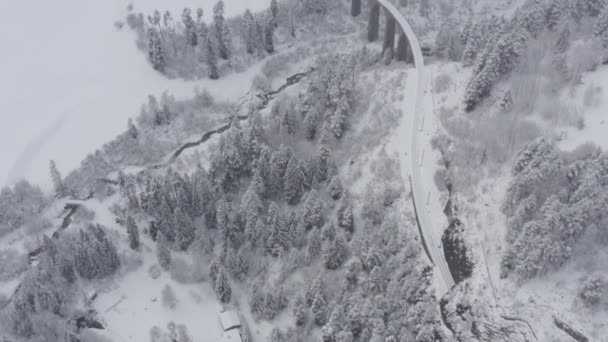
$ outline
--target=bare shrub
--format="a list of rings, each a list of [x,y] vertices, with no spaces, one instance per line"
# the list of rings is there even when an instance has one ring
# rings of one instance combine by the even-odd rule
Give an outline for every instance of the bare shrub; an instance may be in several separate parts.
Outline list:
[[[437,93],[442,93],[448,90],[449,88],[452,84],[452,80],[448,73],[442,73],[435,78],[434,87],[434,92]]]
[[[585,279],[579,291],[579,296],[582,300],[585,305],[591,307],[599,304],[602,298],[604,290],[606,286],[604,279],[598,274],[592,274]]]
[[[173,310],[177,307],[178,302],[174,291],[169,285],[165,285],[165,286],[162,291],[162,303],[164,307]]]
[[[16,251],[12,249],[5,249],[0,251],[0,281],[6,281],[12,279],[16,277],[20,274],[27,270],[28,263],[25,255],[20,254]]]
[[[258,90],[262,92],[266,92],[270,91],[272,86],[270,82],[267,77],[261,74],[257,74],[254,78],[252,82],[252,88],[256,90]]]
[[[593,84],[589,84],[586,88],[583,95],[583,103],[585,107],[594,107],[598,105],[599,105],[601,92],[602,92],[602,87],[598,86],[596,86]]]
[[[572,45],[567,54],[567,62],[569,73],[569,79],[574,83],[580,83],[584,72],[593,71],[599,66],[603,58],[603,51],[601,43],[594,40],[587,41],[575,41]]]

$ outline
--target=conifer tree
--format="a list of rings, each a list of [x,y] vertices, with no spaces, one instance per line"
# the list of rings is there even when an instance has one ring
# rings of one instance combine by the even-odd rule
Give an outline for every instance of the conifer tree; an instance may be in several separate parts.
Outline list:
[[[195,22],[192,17],[190,8],[184,8],[182,15],[182,22],[185,28],[184,35],[186,39],[186,43],[192,47],[196,47],[198,43],[198,36],[196,27]],[[202,17],[202,11],[201,14]]]
[[[245,12],[243,19],[243,26],[242,37],[245,44],[247,53],[252,54],[257,46],[256,37],[256,28],[255,19],[253,15],[248,8]]]
[[[220,267],[218,271],[217,277],[215,282],[215,286],[214,288],[217,296],[220,301],[225,304],[229,303],[231,299],[232,292],[228,277],[224,268]]]
[[[115,246],[110,242],[101,226],[89,226],[86,231],[80,231],[80,239],[77,246],[75,257],[75,266],[76,270],[81,277],[91,280],[103,278],[115,272],[121,264]]]
[[[313,228],[313,227],[321,225],[323,220],[323,204],[320,199],[318,193],[315,189],[312,189],[307,195],[303,205],[300,217],[301,217],[301,221],[307,229]]]
[[[230,41],[229,37],[224,37],[225,30],[228,28],[225,21],[224,14],[224,4],[223,0],[219,0],[214,6],[213,11],[213,25],[215,33],[215,37],[217,38],[217,42],[219,57],[226,60],[229,58],[229,48],[226,44],[227,42],[226,38]]]
[[[165,54],[163,50],[160,37],[156,28],[150,27],[148,33],[149,37],[148,44],[148,53],[149,59],[152,64],[153,68],[161,73],[165,71],[166,61]]]
[[[322,326],[326,323],[327,319],[327,304],[323,296],[316,296],[312,304],[311,310],[314,317],[314,321],[317,326]]]
[[[220,75],[219,74],[217,53],[215,45],[214,39],[211,34],[207,34],[206,37],[205,46],[206,46],[204,59],[207,66],[207,71],[210,78],[214,80],[219,79]]]
[[[289,234],[288,234],[285,221],[276,202],[272,202],[270,205],[268,214],[267,225],[269,233],[266,243],[266,248],[269,253],[274,256],[280,255],[283,251],[287,249],[289,245]]]
[[[265,26],[264,39],[264,43],[266,52],[270,54],[274,53],[274,44],[273,40],[274,32],[274,27],[272,22],[268,22]]]
[[[176,230],[176,243],[178,247],[182,250],[187,250],[187,249],[193,241],[195,237],[195,228],[194,224],[192,220],[187,213],[183,211],[180,207],[177,207],[174,214],[174,226]]]
[[[220,55],[224,59],[229,59],[232,53],[232,34],[229,26],[227,22],[225,20],[223,25],[222,32],[222,42],[220,45]]]
[[[169,250],[168,243],[166,239],[162,233],[158,235],[157,242],[157,256],[159,264],[159,265],[165,269],[168,269],[171,263],[171,251]]]
[[[62,197],[66,195],[66,189],[61,175],[57,168],[57,167],[54,160],[50,160],[50,170],[51,178],[53,183],[55,194],[58,197]]]
[[[295,320],[296,327],[297,326],[301,326],[305,324],[307,319],[305,303],[302,297],[298,296],[294,302],[293,306],[292,307],[292,314]]]
[[[305,297],[307,305],[311,306],[316,297],[325,297],[326,293],[326,286],[325,281],[321,274],[319,274],[310,285],[305,293]]]
[[[270,11],[272,18],[272,24],[275,28],[278,27],[278,17],[279,9],[278,0],[271,0],[270,7]]]
[[[294,205],[298,203],[300,199],[303,189],[303,184],[305,176],[303,171],[303,167],[300,161],[296,157],[292,156],[289,161],[285,175],[284,182],[284,188],[286,199],[289,204]]]
[[[139,232],[137,226],[133,217],[129,215],[127,218],[127,231],[129,239],[131,249],[135,250],[139,248],[140,241],[139,236]]]
[[[328,247],[324,253],[323,257],[324,263],[327,269],[335,270],[341,266],[344,262],[347,256],[347,248],[345,243],[341,237],[336,237],[330,241]]]

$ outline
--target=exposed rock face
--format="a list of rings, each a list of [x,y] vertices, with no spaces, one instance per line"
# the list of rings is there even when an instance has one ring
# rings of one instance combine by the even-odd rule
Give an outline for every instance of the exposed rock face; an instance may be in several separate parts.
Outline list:
[[[451,273],[455,283],[457,284],[468,278],[472,275],[473,267],[473,263],[470,256],[463,237],[464,232],[464,228],[458,218],[453,218],[451,221],[442,238],[442,242],[444,250],[444,254]]]
[[[464,280],[471,277],[474,266],[471,255],[464,236],[465,232],[465,228],[458,217],[458,211],[457,198],[452,185],[448,180],[446,186],[449,193],[448,201],[444,209],[444,213],[447,217],[449,224],[442,237],[442,242],[445,258],[455,283],[458,284]]]

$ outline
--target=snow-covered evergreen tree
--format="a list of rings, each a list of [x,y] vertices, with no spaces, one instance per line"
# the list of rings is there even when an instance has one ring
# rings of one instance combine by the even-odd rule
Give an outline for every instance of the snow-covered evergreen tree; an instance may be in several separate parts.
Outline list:
[[[312,304],[311,311],[313,315],[315,324],[318,326],[322,326],[326,323],[327,319],[327,304],[325,299],[323,296],[317,295],[314,299]]]
[[[229,281],[229,279],[224,268],[220,267],[218,271],[217,278],[215,282],[215,286],[214,289],[219,300],[223,303],[229,303],[231,299],[232,294],[232,290]]]
[[[50,173],[56,197],[62,197],[66,195],[67,193],[66,188],[63,182],[63,179],[58,169],[54,160],[50,160]]]
[[[166,62],[165,53],[163,49],[162,44],[159,33],[156,28],[152,27],[148,31],[149,40],[148,41],[148,56],[151,63],[154,69],[160,72],[164,72],[166,66]]]
[[[346,259],[347,255],[347,247],[345,241],[340,237],[336,237],[330,241],[323,255],[324,265],[325,263],[326,268],[333,270],[339,268],[343,264]]]
[[[229,57],[230,47],[227,43],[231,42],[230,33],[229,29],[226,23],[224,15],[224,4],[223,0],[219,0],[214,6],[213,11],[213,25],[215,32],[215,36],[217,39],[218,53],[220,58],[227,60]],[[227,32],[228,37],[223,36]]]
[[[271,8],[269,8],[272,19],[272,23],[274,27],[278,27],[278,21],[279,7],[278,0],[271,0],[270,7]]]
[[[269,253],[275,256],[280,255],[283,251],[287,250],[290,244],[290,235],[285,221],[276,202],[270,204],[267,221],[267,227],[269,234],[266,243],[266,248]]]
[[[292,308],[292,315],[294,318],[296,326],[301,326],[305,324],[307,320],[307,310],[305,305],[304,300],[302,297],[298,296],[293,303]]]
[[[195,22],[192,17],[190,8],[184,8],[182,15],[182,22],[185,28],[184,35],[186,39],[187,44],[193,47],[196,47],[198,43],[198,36],[196,27]]]
[[[288,163],[284,179],[284,190],[286,199],[289,204],[294,205],[298,203],[302,194],[303,190],[303,185],[305,177],[303,168],[302,164],[295,156],[291,156],[291,157]]]
[[[116,248],[107,237],[104,230],[101,226],[89,226],[86,231],[80,231],[80,238],[77,243],[75,255],[75,267],[78,274],[82,277],[90,280],[103,278],[115,272],[120,267],[120,262]]]
[[[208,74],[211,79],[219,79],[220,75],[219,74],[218,64],[217,49],[215,45],[215,37],[211,34],[207,34],[206,37],[205,46],[206,46],[204,59],[207,66],[207,70]]]
[[[245,12],[243,19],[242,40],[244,41],[246,48],[247,53],[252,54],[258,45],[256,41],[257,36],[256,31],[256,27],[255,20],[253,15],[248,8]]]
[[[307,290],[305,296],[306,302],[308,306],[312,305],[315,298],[320,297],[326,297],[326,287],[325,280],[321,274],[316,277]]]
[[[272,21],[266,23],[264,30],[264,39],[265,51],[270,54],[274,53],[274,25]]]
[[[193,241],[195,237],[195,227],[193,222],[189,215],[183,211],[179,206],[174,213],[174,225],[176,232],[176,243],[178,247],[182,250],[187,250],[187,249]]]
[[[343,189],[342,184],[339,177],[337,176],[333,176],[335,177],[332,177],[329,184],[328,189],[330,196],[335,200],[339,200],[342,195]]]
[[[322,224],[323,220],[323,204],[319,197],[318,193],[314,188],[307,194],[303,205],[301,209],[300,220],[306,228],[306,229],[310,229],[314,227],[318,227]]]
[[[135,250],[139,248],[140,241],[139,236],[139,232],[136,224],[135,221],[132,216],[128,216],[127,219],[127,231],[129,238],[129,240],[130,248]]]
[[[168,243],[166,239],[162,233],[157,237],[157,248],[156,252],[158,261],[160,266],[166,269],[170,266],[171,262],[171,252],[169,248]]]

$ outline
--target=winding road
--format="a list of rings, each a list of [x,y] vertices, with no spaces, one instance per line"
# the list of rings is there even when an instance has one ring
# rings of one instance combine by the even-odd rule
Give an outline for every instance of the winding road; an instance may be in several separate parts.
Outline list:
[[[424,195],[421,179],[419,148],[418,145],[421,119],[424,114],[423,101],[425,92],[424,88],[427,83],[426,78],[423,54],[418,40],[412,28],[407,21],[394,5],[387,0],[377,0],[396,20],[408,39],[413,53],[415,66],[417,70],[416,89],[416,99],[414,115],[414,123],[412,126],[412,136],[411,151],[400,151],[400,156],[403,157],[409,152],[411,159],[411,181],[412,193],[417,220],[422,239],[426,244],[426,250],[431,261],[439,272],[437,288],[440,295],[444,294],[454,285],[454,281],[444,256],[443,252],[434,236],[432,226],[426,210],[422,209],[426,207],[423,193]],[[407,171],[407,163],[401,159],[402,176]],[[400,148],[406,148],[406,146],[400,146]]]

